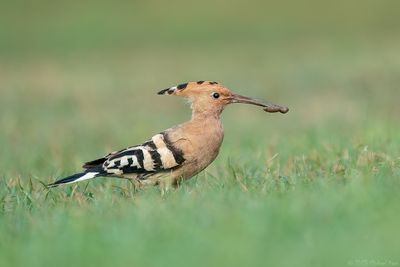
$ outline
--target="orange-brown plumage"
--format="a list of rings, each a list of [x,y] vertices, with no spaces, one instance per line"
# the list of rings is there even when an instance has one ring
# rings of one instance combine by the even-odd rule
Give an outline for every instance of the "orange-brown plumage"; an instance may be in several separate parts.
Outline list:
[[[161,133],[154,136],[148,141],[140,145],[130,147],[119,151],[113,152],[102,158],[84,164],[85,171],[62,179],[49,186],[55,186],[94,178],[100,176],[108,176],[132,179],[140,185],[151,184],[175,184],[181,180],[190,178],[204,169],[217,157],[224,135],[220,115],[226,105],[234,103],[243,103],[261,106],[265,111],[286,113],[289,108],[235,94],[225,87],[215,82],[203,81],[182,84],[162,90],[157,94],[164,95],[173,95],[187,98],[191,101],[192,116],[191,120],[187,122],[168,129]]]

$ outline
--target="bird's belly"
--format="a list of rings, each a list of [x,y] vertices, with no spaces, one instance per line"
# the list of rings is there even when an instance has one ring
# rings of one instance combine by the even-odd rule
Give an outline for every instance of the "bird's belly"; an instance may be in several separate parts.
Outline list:
[[[182,166],[177,172],[175,178],[188,179],[194,176],[203,170],[213,162],[217,156],[221,145],[223,140],[223,131],[222,133],[208,138],[204,138],[201,142],[194,143],[196,144],[192,146],[192,151],[186,155],[186,162]]]

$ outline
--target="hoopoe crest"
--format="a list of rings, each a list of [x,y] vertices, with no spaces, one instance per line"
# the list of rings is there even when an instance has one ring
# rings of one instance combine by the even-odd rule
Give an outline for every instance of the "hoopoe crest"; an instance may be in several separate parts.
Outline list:
[[[182,124],[175,126],[155,135],[142,144],[129,147],[118,151],[112,152],[101,158],[83,164],[84,171],[59,180],[49,185],[51,187],[95,178],[101,176],[131,179],[138,185],[155,185],[163,183],[177,184],[179,181],[193,177],[207,167],[217,156],[222,143],[224,134],[220,116],[225,106],[235,103],[251,104],[262,107],[267,112],[276,112],[285,113],[289,111],[286,107],[232,93],[229,89],[216,82],[208,81],[198,81],[185,83],[159,91],[158,95],[169,95],[185,97],[191,101],[192,116],[191,120]]]

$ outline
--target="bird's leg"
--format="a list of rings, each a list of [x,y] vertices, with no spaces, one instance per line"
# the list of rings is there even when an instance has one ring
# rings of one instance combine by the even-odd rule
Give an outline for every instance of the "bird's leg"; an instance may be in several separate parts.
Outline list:
[[[170,176],[166,176],[161,179],[160,178],[159,185],[161,191],[161,195],[163,196],[168,193],[173,186],[174,182],[175,179],[169,175]]]
[[[138,191],[139,187],[140,181],[137,181],[133,179],[128,179],[129,183],[130,182],[133,189],[133,192],[136,193]]]

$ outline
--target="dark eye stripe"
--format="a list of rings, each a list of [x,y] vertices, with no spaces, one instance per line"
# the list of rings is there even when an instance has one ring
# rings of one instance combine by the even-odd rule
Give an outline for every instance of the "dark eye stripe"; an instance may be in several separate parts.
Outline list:
[[[217,82],[209,82],[210,85],[217,84],[219,83]]]
[[[203,81],[197,81],[197,84],[201,85],[201,84],[205,82]]]

